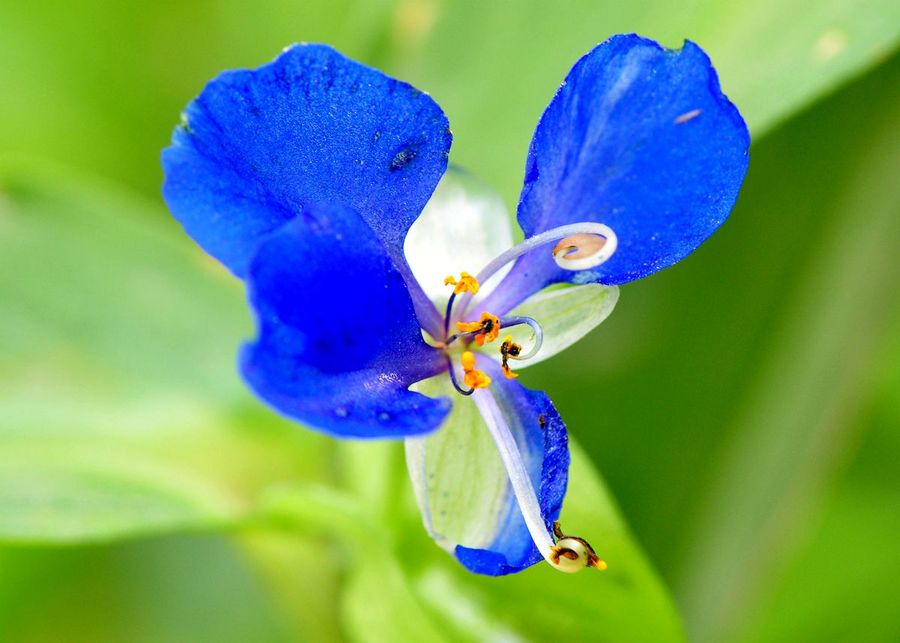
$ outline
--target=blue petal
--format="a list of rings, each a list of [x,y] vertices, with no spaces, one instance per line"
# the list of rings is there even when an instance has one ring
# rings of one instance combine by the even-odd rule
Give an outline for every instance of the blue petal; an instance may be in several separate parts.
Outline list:
[[[184,112],[182,125],[174,131],[172,145],[163,152],[165,201],[187,231],[203,248],[242,278],[260,239],[318,203],[342,204],[356,210],[384,244],[402,270],[402,239],[428,200],[445,169],[451,138],[446,117],[432,99],[414,88],[349,59],[325,45],[296,45],[283,52],[275,61],[257,69],[225,72],[212,81]]]
[[[505,379],[496,363],[492,359],[481,357],[479,367],[486,371],[492,379],[491,390],[501,409],[519,449],[538,495],[541,510],[548,532],[552,530],[552,524],[559,516],[568,480],[569,457],[567,432],[563,422],[549,398],[542,392],[527,389],[514,380]],[[486,548],[472,548],[458,544],[454,553],[463,566],[475,573],[497,576],[518,572],[544,559],[532,541],[514,496],[510,490],[501,518],[497,524],[497,536]]]
[[[748,164],[749,133],[738,111],[720,90],[717,75],[704,51],[688,40],[680,51],[667,50],[652,41],[633,35],[622,35],[600,44],[576,63],[541,118],[531,144],[517,218],[527,237],[563,224],[587,221],[606,223],[617,233],[619,245],[614,257],[593,271],[567,272],[555,265],[548,248],[522,258],[507,278],[504,303],[493,307],[506,309],[547,284],[560,281],[620,284],[640,278],[673,264],[690,254],[725,221],[735,201]]]
[[[245,379],[261,398],[283,414],[322,431],[344,437],[393,437],[419,434],[436,429],[450,410],[450,400],[430,398],[407,390],[409,385],[446,368],[442,353],[424,343],[406,285],[381,244],[363,220],[351,210],[333,205],[306,207],[304,214],[268,237],[260,246],[248,270],[249,295],[257,316],[258,338],[242,350],[241,367]]]

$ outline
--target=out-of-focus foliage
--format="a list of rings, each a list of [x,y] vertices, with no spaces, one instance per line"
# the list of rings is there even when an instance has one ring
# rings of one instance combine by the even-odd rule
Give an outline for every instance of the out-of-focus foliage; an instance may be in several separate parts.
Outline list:
[[[431,0],[263,0],[250,7],[238,0],[194,0],[190,2],[119,3],[108,0],[42,0],[37,3],[5,3],[0,16],[0,93],[0,140],[6,150],[55,158],[108,175],[155,196],[162,176],[156,159],[183,107],[214,74],[228,68],[254,66],[272,59],[281,47],[296,41],[321,41],[405,79],[431,93],[446,110],[456,135],[453,160],[485,177],[511,201],[518,193],[526,148],[538,117],[571,65],[592,46],[614,33],[637,32],[677,48],[686,37],[707,49],[721,75],[725,91],[737,102],[756,136],[846,78],[889,56],[900,31],[900,10],[893,0],[834,0],[815,4],[800,0],[687,0],[682,2],[573,0],[551,6],[542,0],[502,0],[498,2]]]
[[[17,641],[474,640],[679,640],[680,622],[637,540],[672,590],[693,641],[882,641],[900,638],[897,604],[900,533],[900,312],[898,302],[900,123],[897,118],[899,4],[885,0],[784,1],[594,2],[388,0],[238,3],[233,0],[142,3],[40,1],[0,7],[0,440],[0,639]],[[686,37],[706,48],[754,134],[750,173],[732,220],[698,253],[673,269],[624,288],[616,312],[584,342],[522,373],[523,382],[549,392],[584,451],[576,449],[563,523],[589,537],[612,566],[604,573],[567,576],[539,567],[512,578],[489,579],[468,575],[426,537],[412,499],[398,444],[339,444],[277,419],[246,392],[235,375],[234,349],[252,330],[241,289],[181,233],[159,202],[159,156],[182,107],[215,72],[265,62],[290,41],[326,41],[433,94],[451,118],[456,137],[451,160],[488,179],[514,207],[531,129],[559,82],[577,57],[610,34],[634,30],[675,47]],[[637,538],[631,538],[593,465],[603,472]]]

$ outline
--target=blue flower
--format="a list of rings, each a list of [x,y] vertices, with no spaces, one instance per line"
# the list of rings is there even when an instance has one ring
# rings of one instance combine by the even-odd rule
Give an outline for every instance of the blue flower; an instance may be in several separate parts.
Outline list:
[[[259,69],[224,72],[189,105],[163,156],[165,201],[191,238],[245,282],[257,322],[257,337],[240,351],[240,370],[251,389],[279,413],[340,438],[405,438],[409,470],[427,530],[473,572],[495,575],[516,572],[543,559],[562,571],[605,566],[584,539],[563,535],[557,521],[566,489],[569,460],[566,428],[546,394],[522,387],[513,368],[546,359],[574,342],[609,315],[618,297],[618,286],[676,263],[697,248],[729,215],[747,168],[749,136],[740,114],[722,93],[707,55],[691,41],[675,52],[632,34],[604,41],[576,63],[540,119],[530,147],[517,215],[526,240],[516,246],[501,201],[477,179],[446,164],[452,137],[444,113],[429,96],[322,45],[296,45]]]

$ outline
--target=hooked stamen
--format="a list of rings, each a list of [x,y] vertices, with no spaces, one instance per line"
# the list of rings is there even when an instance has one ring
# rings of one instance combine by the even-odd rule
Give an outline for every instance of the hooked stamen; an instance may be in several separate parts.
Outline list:
[[[571,536],[564,536],[554,524],[554,533],[557,537],[556,542],[547,530],[536,493],[518,447],[500,408],[496,400],[489,390],[479,390],[472,398],[491,434],[508,475],[512,489],[530,536],[541,555],[555,568],[564,572],[573,573],[588,566],[593,566],[599,569],[605,568],[605,563],[594,554],[592,548],[582,539]],[[590,553],[596,558],[597,563],[591,563]]]
[[[447,303],[444,319],[444,335],[446,338],[449,333],[451,315],[456,295],[464,292],[473,295],[477,293],[480,287],[479,282],[467,272],[461,272],[458,282],[452,275],[445,277],[444,281],[444,285],[454,285],[454,290]]]
[[[558,252],[555,248],[553,254],[559,267],[575,271],[597,266],[608,260],[614,253],[617,247],[617,236],[611,228],[603,224],[591,222],[583,222],[556,227],[528,238],[521,243],[505,251],[492,260],[476,275],[475,280],[480,284],[484,284],[507,264],[538,247],[556,241],[563,240],[565,252],[561,254],[562,260],[557,257]],[[465,292],[460,308],[463,317],[475,293]],[[452,306],[448,306],[448,317]]]
[[[501,319],[500,323],[501,327],[505,329],[520,325],[528,325],[533,332],[532,339],[532,344],[529,350],[523,354],[513,357],[513,359],[526,360],[535,356],[539,351],[542,346],[543,338],[543,330],[539,323],[531,317],[518,316]]]
[[[599,558],[590,544],[581,537],[564,535],[561,529],[560,523],[557,519],[553,525],[553,532],[557,542],[551,549],[551,562],[561,571],[568,573],[574,573],[586,567],[593,567],[601,571],[607,568],[606,562]]]
[[[603,263],[614,253],[617,246],[617,240],[615,235],[608,237],[587,233],[577,233],[561,240],[554,248],[552,252],[553,257],[558,266],[565,269],[575,271],[588,269]]]

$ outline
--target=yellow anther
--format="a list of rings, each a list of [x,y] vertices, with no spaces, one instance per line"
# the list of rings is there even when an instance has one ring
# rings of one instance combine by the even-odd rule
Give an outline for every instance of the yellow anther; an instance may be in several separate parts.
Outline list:
[[[483,372],[475,368],[476,363],[474,353],[467,351],[462,354],[461,360],[464,371],[464,383],[469,387],[473,389],[487,388],[491,384],[491,379]]]
[[[447,276],[444,280],[444,285],[454,285],[454,294],[460,294],[464,292],[468,292],[474,295],[479,291],[479,283],[473,276],[466,272],[461,272],[459,280],[458,280],[452,276]]]
[[[607,562],[599,558],[589,543],[582,538],[564,535],[561,531],[559,521],[555,521],[553,527],[556,544],[551,548],[550,557],[550,562],[556,569],[568,573],[574,573],[589,566],[602,571],[607,568]]]
[[[491,342],[498,338],[500,327],[500,321],[498,317],[489,313],[483,312],[478,322],[457,322],[456,327],[460,332],[469,333],[477,333],[474,337],[475,343],[479,346],[483,346],[485,342]]]
[[[508,379],[514,379],[519,376],[511,370],[508,365],[509,358],[516,358],[521,354],[522,346],[514,342],[511,336],[507,336],[503,341],[500,348],[501,358],[501,366],[504,376]]]

